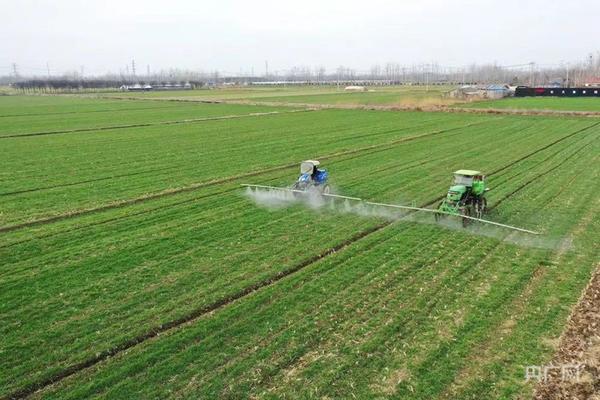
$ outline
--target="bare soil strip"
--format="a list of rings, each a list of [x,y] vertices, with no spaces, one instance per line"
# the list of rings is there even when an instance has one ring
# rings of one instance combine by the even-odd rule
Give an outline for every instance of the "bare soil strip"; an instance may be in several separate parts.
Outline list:
[[[539,110],[504,109],[484,108],[470,108],[452,107],[440,105],[367,105],[345,104],[323,104],[301,103],[272,102],[264,101],[249,101],[225,100],[221,102],[227,104],[254,105],[259,106],[312,107],[316,109],[348,109],[367,110],[390,111],[411,111],[434,112],[464,113],[475,114],[496,114],[517,115],[540,116],[569,116],[600,117],[600,112],[590,111]]]
[[[467,108],[442,105],[370,105],[348,104],[327,104],[271,101],[235,100],[203,100],[199,99],[153,98],[152,99],[139,97],[115,97],[107,96],[106,99],[130,100],[179,101],[184,102],[195,102],[215,104],[230,104],[279,107],[305,107],[315,109],[341,109],[364,110],[395,111],[412,111],[435,112],[465,113],[476,114],[495,114],[518,115],[541,116],[567,116],[600,117],[600,112],[596,111],[542,110],[487,108]]]
[[[563,380],[558,370],[549,371],[547,380],[537,385],[534,392],[533,398],[537,400],[582,399],[597,399],[600,394],[600,336],[598,330],[600,323],[600,265],[599,265],[580,299],[571,316],[566,329],[561,338],[558,350],[551,363],[556,366],[567,365],[582,365],[579,380]]]

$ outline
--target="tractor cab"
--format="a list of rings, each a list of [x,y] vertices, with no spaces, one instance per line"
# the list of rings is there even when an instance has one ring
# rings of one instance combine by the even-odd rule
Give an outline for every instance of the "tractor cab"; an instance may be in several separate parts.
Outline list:
[[[305,160],[307,161],[303,161],[300,165],[300,173],[303,174],[311,174],[313,173],[316,168],[317,170],[320,163],[321,162],[314,160]]]
[[[312,187],[318,188],[325,193],[329,193],[329,186],[327,185],[328,173],[325,169],[319,169],[320,162],[316,160],[306,160],[301,163],[300,168],[300,175],[297,181],[292,188],[299,190],[306,190]]]
[[[441,212],[459,215],[481,217],[487,206],[487,201],[484,196],[487,190],[485,182],[485,176],[481,171],[467,170],[458,170],[453,173],[454,177],[452,184],[447,193],[446,197],[440,204],[438,208]],[[468,223],[468,219],[463,219],[463,224]],[[438,214],[436,218],[440,218]]]
[[[475,196],[479,196],[486,191],[485,184],[485,176],[480,171],[466,170],[458,170],[454,172],[454,178],[453,185],[449,190],[448,195],[453,197],[454,200],[460,200],[463,195],[468,192]],[[457,199],[456,198],[460,193],[460,197]]]
[[[481,182],[485,182],[485,176],[480,171],[466,170],[458,170],[454,172],[454,183],[457,184],[464,185],[468,187],[472,187],[474,183]]]

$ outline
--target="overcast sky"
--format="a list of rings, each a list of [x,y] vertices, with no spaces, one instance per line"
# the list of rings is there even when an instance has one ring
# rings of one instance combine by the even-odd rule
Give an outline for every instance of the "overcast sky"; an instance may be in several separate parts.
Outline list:
[[[520,64],[535,61],[541,64],[553,64],[564,60],[577,61],[600,49],[600,0],[362,0],[306,0],[302,1],[230,0],[86,0],[0,0],[2,15],[0,26],[0,74],[7,74],[14,62],[23,74],[44,73],[48,62],[52,71],[78,70],[84,64],[86,74],[117,72],[134,58],[140,71],[145,72],[148,64],[153,71],[171,67],[207,71],[216,69],[232,73],[253,71],[262,75],[267,59],[271,71],[297,66],[323,66],[332,70],[340,65],[367,71],[372,64],[392,62],[408,65],[436,61],[443,65],[458,66],[474,63],[496,62],[502,65]]]

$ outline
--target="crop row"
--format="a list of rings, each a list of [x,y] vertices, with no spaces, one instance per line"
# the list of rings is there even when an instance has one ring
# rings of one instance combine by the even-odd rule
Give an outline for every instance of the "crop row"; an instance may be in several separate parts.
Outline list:
[[[434,226],[395,223],[281,281],[178,330],[171,331],[93,367],[49,390],[51,394],[72,398],[100,395],[107,397],[234,397],[253,396],[261,398],[303,397],[352,397],[395,396],[399,398],[476,397],[511,397],[528,389],[522,378],[523,365],[543,363],[552,350],[547,343],[559,334],[570,305],[574,302],[598,256],[592,227],[598,227],[598,196],[589,184],[598,174],[585,166],[598,160],[598,141],[588,140],[587,147],[556,170],[531,182],[523,193],[506,200],[502,206],[515,210],[528,206],[521,218],[537,218],[536,211],[561,212],[539,224],[547,230],[558,229],[578,245],[577,252],[553,253],[552,249],[528,249],[497,240],[510,235],[491,238],[444,230]],[[545,169],[551,168],[558,160],[546,160]],[[546,342],[535,333],[550,335]]]
[[[272,213],[254,209],[236,195],[213,196],[193,202],[200,193],[183,195],[190,202],[148,213],[62,234],[58,232],[45,239],[24,242],[3,250],[2,289],[10,295],[2,312],[11,323],[6,325],[3,348],[13,349],[4,362],[3,371],[13,370],[6,386],[15,387],[61,371],[67,366],[143,332],[150,326],[160,325],[237,291],[320,252],[356,231],[371,229],[378,222],[347,215],[314,215],[301,209]],[[566,137],[569,132],[539,134],[539,127],[523,119],[505,131],[480,129],[467,135],[437,136],[405,143],[401,146],[337,161],[332,159],[331,170],[340,186],[374,199],[397,199],[401,194],[420,202],[442,195],[450,170],[463,166],[464,158],[458,150],[477,137],[480,144],[471,161],[490,171],[505,166],[556,138]],[[587,130],[558,144],[567,152],[583,140],[592,140],[598,131]],[[533,155],[551,166],[563,157],[553,146]],[[525,159],[513,167],[521,171],[529,169],[527,161],[538,161]],[[22,297],[35,292],[35,301],[23,304]],[[39,343],[54,343],[50,353]],[[31,315],[28,321],[19,320],[18,315]],[[506,185],[509,189],[518,185],[519,179]],[[100,215],[89,220],[108,218],[111,215]],[[520,179],[528,179],[529,174],[523,171]],[[274,176],[275,182],[283,182],[282,178]],[[24,336],[32,338],[26,342],[21,341]]]

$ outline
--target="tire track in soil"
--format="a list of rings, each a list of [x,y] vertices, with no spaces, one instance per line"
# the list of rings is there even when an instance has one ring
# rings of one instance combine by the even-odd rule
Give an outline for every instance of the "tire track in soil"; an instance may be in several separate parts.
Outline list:
[[[100,206],[91,208],[75,210],[71,212],[38,219],[13,225],[0,226],[0,233],[8,232],[32,226],[41,225],[50,223],[74,217],[100,212],[111,209],[119,208],[169,196],[192,191],[208,187],[232,182],[239,179],[257,176],[290,168],[297,166],[296,162],[273,167],[261,170],[208,181],[201,182],[182,187],[166,189],[165,190],[134,198],[117,201]],[[328,160],[349,155],[360,154],[370,154],[388,149],[392,146],[419,139],[441,134],[452,131],[466,128],[487,122],[485,121],[465,125],[458,127],[433,131],[418,135],[402,138],[388,142],[351,149],[318,157],[322,160]]]
[[[236,115],[236,114],[221,116],[207,117],[178,120],[153,122],[130,124],[107,126],[84,128],[65,130],[52,131],[1,135],[0,139],[22,138],[73,133],[80,133],[113,130],[133,128],[170,125],[196,123],[210,121],[235,119],[273,115],[317,111],[313,109],[296,109],[294,110],[260,112]]]
[[[553,167],[532,179],[531,179],[520,185],[515,189],[508,194],[508,196],[495,203],[494,207],[499,206],[506,198],[514,195],[536,180],[552,172],[557,169],[568,161],[580,152],[590,145],[590,143],[586,143],[570,154],[566,157],[559,163]]]
[[[72,365],[54,376],[9,394],[6,399],[17,399],[24,398],[43,388],[55,383],[83,370],[91,367],[107,359],[159,335],[165,332],[197,319],[208,313],[215,311],[260,289],[271,285],[286,277],[291,275],[320,260],[343,249],[348,246],[390,224],[386,222],[375,226],[359,233],[331,248],[319,254],[313,256],[287,270],[282,271],[267,279],[249,286],[241,291],[211,304],[198,309],[188,315],[151,329],[146,333],[138,336],[80,363]]]
[[[0,118],[13,118],[24,117],[37,116],[60,115],[85,114],[92,113],[110,112],[131,111],[140,111],[147,110],[149,111],[165,109],[170,109],[174,106],[155,106],[151,107],[140,108],[142,107],[135,108],[113,109],[98,110],[80,111],[55,112],[47,113],[40,113],[20,114],[4,115],[0,115]]]
[[[253,284],[238,292],[211,304],[199,308],[186,315],[165,324],[160,325],[117,346],[99,353],[93,357],[68,367],[62,371],[50,377],[17,390],[9,394],[5,399],[23,399],[45,388],[121,353],[158,336],[163,333],[175,329],[220,309],[236,301],[244,298],[259,290],[273,285],[279,281],[300,271],[328,257],[393,224],[398,221],[385,221],[358,233],[334,246],[264,280]],[[423,208],[433,205],[445,196],[441,196],[418,206]],[[497,203],[505,200],[518,191],[513,192],[502,197]],[[504,166],[487,175],[490,176],[509,167]],[[521,157],[519,160],[507,164],[513,165],[525,158]],[[408,212],[402,219],[415,212]],[[542,150],[536,150],[530,154],[534,154]],[[540,177],[548,172],[541,172]],[[534,177],[530,182],[536,181]]]
[[[174,169],[177,169],[181,166],[174,166],[162,168],[152,169],[125,174],[120,174],[111,176],[85,180],[73,182],[50,186],[25,189],[10,192],[0,193],[0,197],[5,196],[17,195],[34,192],[46,190],[50,190],[67,187],[75,186],[83,184],[98,182],[106,180],[110,180],[141,175],[152,173],[157,174],[161,174]]]

